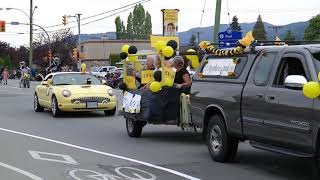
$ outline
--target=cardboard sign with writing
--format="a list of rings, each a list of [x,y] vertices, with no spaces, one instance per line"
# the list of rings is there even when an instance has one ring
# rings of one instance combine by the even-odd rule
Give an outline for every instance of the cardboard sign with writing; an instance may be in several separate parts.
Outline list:
[[[135,77],[133,76],[126,76],[125,78],[125,82],[127,86],[128,89],[136,89]]]
[[[152,70],[144,70],[146,71],[141,71],[141,83],[144,84],[152,83],[154,80],[154,71]]]
[[[166,68],[168,67],[164,68],[164,78],[163,85],[166,86],[171,86],[169,87],[173,86],[175,77],[175,71],[170,68]]]

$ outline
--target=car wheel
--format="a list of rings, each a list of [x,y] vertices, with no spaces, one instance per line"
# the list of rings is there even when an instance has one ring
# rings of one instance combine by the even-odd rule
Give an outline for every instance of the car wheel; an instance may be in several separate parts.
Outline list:
[[[35,92],[34,97],[34,111],[37,112],[43,112],[44,110],[44,109],[39,103],[37,94]]]
[[[234,160],[235,157],[238,149],[238,141],[237,139],[232,137],[228,134],[227,129],[222,117],[217,115],[211,117],[208,127],[206,140],[207,142],[208,149],[212,159],[215,161],[220,162],[226,162]]]
[[[111,110],[105,110],[104,112],[106,117],[107,116],[114,116],[116,112],[116,108],[115,108]]]
[[[126,124],[127,134],[131,137],[140,137],[142,133],[143,123],[138,121],[135,121],[132,119],[127,118],[126,120]]]
[[[58,102],[55,96],[53,96],[52,99],[51,105],[52,109],[51,107],[53,117],[57,117],[61,116],[62,113],[58,106]]]

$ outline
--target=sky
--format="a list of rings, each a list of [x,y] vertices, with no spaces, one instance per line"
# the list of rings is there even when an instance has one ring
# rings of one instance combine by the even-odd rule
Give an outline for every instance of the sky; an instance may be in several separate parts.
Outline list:
[[[228,0],[222,0],[221,24],[225,24],[229,23],[234,15],[237,15],[240,23],[249,22],[255,22],[259,14],[261,14],[263,21],[276,25],[283,25],[295,22],[306,21],[320,13],[320,0]],[[88,1],[80,0],[56,0],[52,1],[46,0],[33,0],[33,5],[39,7],[35,10],[34,17],[34,23],[44,27],[58,24],[62,25],[51,28],[45,28],[49,31],[52,31],[64,28],[62,24],[62,15],[73,15],[81,12],[83,18],[101,13],[139,1],[140,0],[92,0]],[[158,34],[162,33],[162,14],[161,9],[179,9],[179,31],[186,31],[195,27],[204,27],[214,25],[215,8],[216,0],[152,0],[142,5],[152,15],[153,34]],[[25,23],[29,21],[27,16],[21,12],[16,10],[5,10],[7,8],[17,8],[29,13],[30,4],[30,0],[1,0],[0,8],[4,8],[4,10],[0,10],[0,19],[9,22],[18,22]],[[29,27],[22,25],[9,25],[6,26],[6,33],[0,32],[0,41],[4,41],[9,43],[13,46],[28,45],[29,41]],[[115,31],[115,27],[114,20],[116,15],[87,25],[81,26],[81,33],[102,33]],[[109,13],[82,21],[83,23],[101,18],[113,13]],[[128,14],[132,9],[119,14],[122,19],[126,21]],[[67,27],[76,26],[76,23],[70,23]],[[72,31],[77,35],[77,28],[72,28]],[[201,23],[201,17],[203,13],[203,18]],[[76,19],[68,19],[71,21]]]

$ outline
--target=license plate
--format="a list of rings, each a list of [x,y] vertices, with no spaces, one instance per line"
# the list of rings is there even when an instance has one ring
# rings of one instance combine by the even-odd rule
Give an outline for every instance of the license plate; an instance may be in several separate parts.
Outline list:
[[[87,102],[86,105],[88,109],[93,108],[98,108],[98,103],[96,102]]]

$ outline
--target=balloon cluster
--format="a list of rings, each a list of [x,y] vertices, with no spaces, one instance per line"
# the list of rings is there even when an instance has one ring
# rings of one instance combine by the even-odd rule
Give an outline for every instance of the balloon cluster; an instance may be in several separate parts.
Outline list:
[[[161,71],[155,71],[154,73],[154,77],[155,81],[150,84],[150,90],[153,92],[157,92],[161,90],[162,86],[160,82],[161,82],[161,73],[162,75]]]
[[[161,53],[167,58],[171,58],[173,55],[174,57],[175,51],[178,47],[178,43],[174,40],[170,40],[166,43],[167,42],[161,40],[159,41],[155,44],[155,46],[156,50],[160,53]]]
[[[128,58],[130,60],[128,61],[135,62],[137,61],[137,56],[129,56],[129,58],[128,55],[131,54],[136,54],[137,52],[137,48],[135,46],[123,45],[122,48],[122,52],[120,54],[120,58],[122,59],[126,59],[128,56]]]

